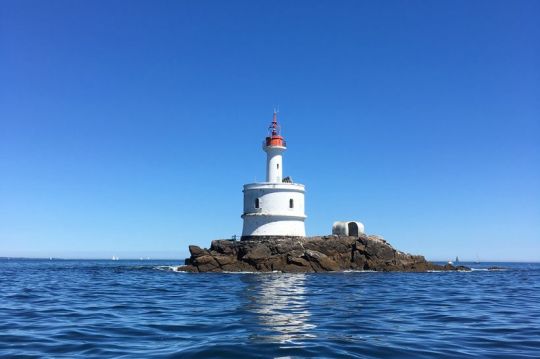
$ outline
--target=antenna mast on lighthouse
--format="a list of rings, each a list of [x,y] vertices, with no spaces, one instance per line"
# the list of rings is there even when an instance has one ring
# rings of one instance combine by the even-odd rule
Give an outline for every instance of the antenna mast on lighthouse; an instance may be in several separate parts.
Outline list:
[[[286,147],[285,141],[281,135],[281,127],[278,123],[277,118],[277,113],[279,112],[274,109],[272,122],[268,128],[269,131],[269,135],[266,139],[265,143],[262,147],[266,150],[264,147]]]
[[[280,111],[275,109],[274,107],[273,117],[271,125],[270,124],[269,130],[271,130],[271,136],[278,136],[280,132],[280,128],[277,121],[277,113]]]

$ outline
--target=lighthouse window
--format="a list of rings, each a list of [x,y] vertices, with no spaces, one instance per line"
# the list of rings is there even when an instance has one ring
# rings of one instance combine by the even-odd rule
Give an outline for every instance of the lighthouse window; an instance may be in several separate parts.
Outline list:
[[[290,199],[289,202],[289,208],[294,208],[294,203],[293,199]]]
[[[259,198],[256,198],[255,201],[255,208],[260,208],[260,203]]]
[[[277,165],[277,169],[279,169],[279,162]]]

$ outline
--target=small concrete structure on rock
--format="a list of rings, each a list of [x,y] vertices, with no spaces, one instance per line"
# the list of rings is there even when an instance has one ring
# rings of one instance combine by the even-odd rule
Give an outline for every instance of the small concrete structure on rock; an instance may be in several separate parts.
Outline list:
[[[355,237],[359,237],[359,235],[364,234],[364,226],[361,222],[351,221],[339,221],[333,223],[332,230],[332,234],[335,235],[351,236]]]

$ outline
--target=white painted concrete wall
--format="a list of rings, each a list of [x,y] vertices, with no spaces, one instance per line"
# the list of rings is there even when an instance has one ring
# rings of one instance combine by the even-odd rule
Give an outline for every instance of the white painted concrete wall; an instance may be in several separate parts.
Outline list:
[[[264,151],[267,153],[267,164],[266,181],[274,183],[281,183],[282,181],[283,166],[282,161],[282,154],[286,149],[285,147],[277,146],[263,146]]]
[[[244,185],[244,200],[243,227],[242,236],[264,236],[271,235],[294,236],[305,236],[305,228],[304,221],[306,217],[304,195],[305,191],[304,186],[300,184],[282,183],[255,183]],[[255,200],[259,198],[259,208],[255,208]],[[293,200],[294,207],[290,209],[290,200]]]

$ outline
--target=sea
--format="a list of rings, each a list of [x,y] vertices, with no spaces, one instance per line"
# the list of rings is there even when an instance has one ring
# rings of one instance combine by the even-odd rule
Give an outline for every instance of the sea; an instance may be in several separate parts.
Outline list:
[[[117,260],[38,260],[0,259],[0,357],[5,358],[540,358],[540,263],[460,263],[474,268],[469,272],[394,273],[358,272],[311,274],[253,273],[223,273],[193,274],[174,271],[181,261]],[[494,265],[500,269],[487,270]]]

